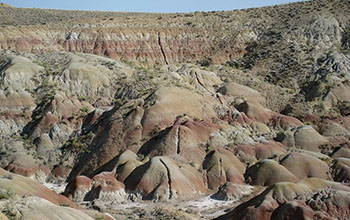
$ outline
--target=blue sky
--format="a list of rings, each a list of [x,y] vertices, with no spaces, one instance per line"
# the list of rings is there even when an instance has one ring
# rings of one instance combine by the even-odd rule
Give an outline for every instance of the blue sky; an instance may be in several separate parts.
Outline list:
[[[229,10],[263,6],[287,3],[292,2],[296,2],[299,0],[215,0],[217,1],[209,0],[175,0],[171,1],[159,0],[0,0],[0,1],[16,7],[35,8],[73,9],[84,10],[122,11],[141,12],[186,12],[201,11],[224,10]]]

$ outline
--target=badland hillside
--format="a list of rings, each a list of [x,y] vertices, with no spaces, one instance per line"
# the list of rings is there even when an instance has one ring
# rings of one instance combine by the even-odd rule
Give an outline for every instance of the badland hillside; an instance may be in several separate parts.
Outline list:
[[[0,3],[0,195],[1,219],[207,219],[350,219],[350,2],[346,0],[316,0],[254,9],[169,14],[50,10],[16,8]]]

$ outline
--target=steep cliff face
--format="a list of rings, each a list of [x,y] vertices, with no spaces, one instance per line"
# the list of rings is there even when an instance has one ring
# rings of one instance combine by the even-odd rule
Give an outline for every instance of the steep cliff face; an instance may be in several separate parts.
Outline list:
[[[59,51],[89,53],[118,59],[143,61],[164,64],[183,62],[194,59],[198,57],[212,56],[212,48],[215,44],[214,39],[208,39],[207,36],[201,37],[197,36],[199,31],[171,29],[162,29],[158,28],[147,30],[147,28],[142,29],[117,28],[115,31],[114,28],[101,28],[101,30],[93,30],[89,27],[85,29],[79,29],[72,31],[68,29],[59,30],[36,27],[33,31],[33,27],[23,27],[15,33],[4,33],[0,41],[2,49],[40,53],[54,50]],[[223,60],[228,59],[228,52]],[[10,32],[12,30],[5,30]]]
[[[324,50],[341,41],[342,35],[349,25],[348,19],[345,12],[347,7],[345,1],[317,1],[297,3],[292,5],[268,7],[261,9],[252,9],[240,11],[214,12],[200,12],[184,14],[150,14],[99,12],[60,11],[52,10],[1,8],[1,20],[0,49],[40,53],[54,50],[63,51],[89,53],[121,59],[129,59],[167,64],[180,62],[225,63],[229,61],[235,61],[248,52],[247,58],[243,59],[247,65],[254,66],[257,62],[272,58],[275,62],[279,59],[283,59],[282,54],[278,55],[274,53],[276,49],[284,50],[285,54],[292,54],[299,52],[297,57],[291,55],[290,62],[298,62],[296,58],[306,57],[312,52],[317,54],[319,49]],[[316,51],[305,51],[305,47],[314,46]],[[275,49],[271,51],[265,49],[271,45],[275,45]],[[319,29],[325,30],[320,34]]]
[[[128,59],[165,64],[181,62],[201,61],[215,56],[216,61],[223,63],[229,60],[230,56],[241,55],[246,42],[255,37],[254,33],[246,39],[242,38],[223,41],[216,32],[224,30],[226,24],[216,23],[214,27],[205,24],[206,19],[210,20],[214,16],[209,14],[201,20],[193,19],[194,14],[185,15],[181,14],[170,15],[166,14],[152,14],[148,15],[138,14],[101,13],[95,12],[90,16],[83,14],[73,24],[68,12],[58,11],[43,11],[33,9],[32,22],[23,24],[15,19],[11,22],[12,13],[20,15],[23,9],[2,9],[4,19],[18,27],[14,29],[3,25],[0,41],[1,48],[10,50],[32,52],[37,53],[55,50],[60,51],[90,53],[120,59]],[[57,13],[62,18],[49,22],[36,21],[35,12],[44,16],[50,16]],[[197,21],[197,25],[191,23]]]

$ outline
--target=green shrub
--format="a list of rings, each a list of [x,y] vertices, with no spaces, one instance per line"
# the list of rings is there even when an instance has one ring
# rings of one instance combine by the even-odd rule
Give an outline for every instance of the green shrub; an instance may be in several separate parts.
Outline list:
[[[106,218],[106,216],[98,216],[97,215],[96,220],[105,220]]]
[[[122,105],[123,104],[122,100],[118,98],[119,99],[116,99],[113,101],[115,105]]]
[[[79,96],[78,99],[80,102],[85,101],[88,99],[84,96]]]
[[[82,118],[83,117],[87,116],[88,112],[89,112],[89,108],[86,106],[80,109],[81,113]]]
[[[8,199],[12,198],[15,194],[15,193],[12,189],[8,189],[6,190],[2,189],[1,191],[0,189],[0,199]]]

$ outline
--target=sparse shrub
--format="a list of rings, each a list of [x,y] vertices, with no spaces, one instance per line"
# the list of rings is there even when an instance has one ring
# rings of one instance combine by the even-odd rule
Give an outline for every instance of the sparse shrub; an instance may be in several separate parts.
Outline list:
[[[89,139],[92,139],[93,138],[95,134],[91,131],[86,135]]]
[[[339,102],[337,108],[338,106],[339,111],[341,115],[346,116],[350,115],[350,102],[342,101],[343,102]]]
[[[1,191],[0,189],[0,199],[8,199],[12,198],[15,194],[15,193],[12,189],[8,189],[6,190],[2,189]]]
[[[10,114],[8,110],[6,110],[2,112],[1,111],[0,116],[5,116],[6,117],[10,115],[8,114]]]
[[[338,43],[335,44],[336,47],[338,52],[346,54],[344,53],[350,53],[350,49],[348,49],[344,47],[343,46],[342,44],[338,42]]]
[[[52,70],[48,67],[45,67],[45,72],[46,70],[47,75],[52,75],[53,74]]]
[[[98,216],[97,215],[96,220],[105,220],[106,218],[106,216]]]
[[[112,102],[116,105],[122,105],[123,104],[122,100],[118,98],[119,99],[116,99]]]
[[[89,108],[86,106],[80,109],[81,113],[81,116],[84,117],[88,115]]]
[[[207,143],[206,146],[206,152],[210,152],[212,150],[212,146],[211,145]]]
[[[87,147],[87,145],[81,142],[81,141],[77,136],[72,139],[68,141],[68,145],[69,145],[76,149],[86,149]]]
[[[1,212],[9,219],[11,220],[14,219],[19,219],[18,212],[19,211],[16,211],[9,203],[7,204],[6,205],[6,206],[1,208]]]
[[[67,165],[64,167],[71,169],[73,169],[73,165]]]
[[[306,123],[305,121],[305,125],[313,126],[313,123],[311,121],[307,121]]]
[[[49,82],[48,79],[44,79],[42,83],[42,86],[45,88],[49,86]]]
[[[212,59],[209,57],[204,59],[200,61],[199,60],[199,64],[203,67],[207,67],[211,65],[212,65]]]
[[[241,63],[236,61],[228,61],[227,60],[226,65],[236,69],[242,69],[243,68]]]
[[[80,102],[85,101],[88,99],[84,96],[79,96],[78,99]]]
[[[185,113],[182,114],[177,116],[176,119],[180,119],[179,118],[187,116],[187,114]]]

